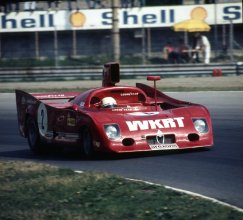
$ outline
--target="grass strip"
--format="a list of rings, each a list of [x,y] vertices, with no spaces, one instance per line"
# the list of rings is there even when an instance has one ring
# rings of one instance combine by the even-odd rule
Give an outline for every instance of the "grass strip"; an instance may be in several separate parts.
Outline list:
[[[92,220],[127,220],[146,219],[161,220],[165,219],[210,220],[243,219],[243,213],[237,211],[233,209],[193,196],[167,189],[161,186],[150,185],[140,182],[129,181],[120,177],[103,173],[95,173],[87,172],[80,174],[76,173],[69,169],[64,169],[46,165],[30,162],[16,162],[0,161],[0,219],[3,220],[29,220],[52,219],[69,220],[73,219]]]

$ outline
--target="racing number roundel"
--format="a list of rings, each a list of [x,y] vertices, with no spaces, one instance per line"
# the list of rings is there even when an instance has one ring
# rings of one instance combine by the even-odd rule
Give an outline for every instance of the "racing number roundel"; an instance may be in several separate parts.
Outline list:
[[[41,103],[38,108],[38,112],[37,119],[39,131],[42,136],[44,136],[46,134],[47,130],[48,121],[47,110],[44,104],[42,103]]]

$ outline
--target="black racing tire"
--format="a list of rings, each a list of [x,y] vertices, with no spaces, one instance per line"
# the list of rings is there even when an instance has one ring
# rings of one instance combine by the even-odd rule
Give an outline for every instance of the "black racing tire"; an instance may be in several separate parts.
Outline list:
[[[34,117],[29,116],[27,119],[26,124],[27,132],[26,134],[30,150],[35,154],[39,154],[43,152],[42,144],[40,139],[39,130],[36,121],[32,118]]]
[[[94,155],[93,140],[91,131],[86,127],[82,129],[81,134],[81,143],[82,151],[85,157],[88,158],[92,158]]]

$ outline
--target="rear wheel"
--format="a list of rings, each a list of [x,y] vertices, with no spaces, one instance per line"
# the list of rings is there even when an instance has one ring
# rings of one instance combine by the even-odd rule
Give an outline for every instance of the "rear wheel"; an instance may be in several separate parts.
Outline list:
[[[82,145],[82,150],[84,154],[87,158],[92,158],[90,157],[94,156],[94,152],[93,145],[92,135],[89,129],[88,128],[84,128],[81,133]]]
[[[27,137],[28,143],[30,148],[33,153],[37,154],[41,153],[42,150],[40,137],[39,132],[39,130],[37,124],[33,118],[32,117],[28,117],[26,124],[27,128]]]

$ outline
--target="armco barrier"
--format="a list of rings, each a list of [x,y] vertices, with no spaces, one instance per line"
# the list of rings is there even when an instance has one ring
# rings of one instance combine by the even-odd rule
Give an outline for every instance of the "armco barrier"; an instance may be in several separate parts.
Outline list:
[[[213,76],[218,69],[224,75],[238,75],[243,74],[243,66],[240,64],[223,64],[218,63],[216,64],[211,64],[207,65],[201,64],[192,64],[170,65],[121,65],[121,78],[136,78],[143,77],[149,75],[158,75],[162,77],[187,76]],[[78,67],[49,67],[17,68],[0,68],[0,82],[27,81],[35,81],[58,80],[64,80],[97,79],[101,79],[102,75],[102,70],[103,66],[95,66],[85,67],[82,66]]]

